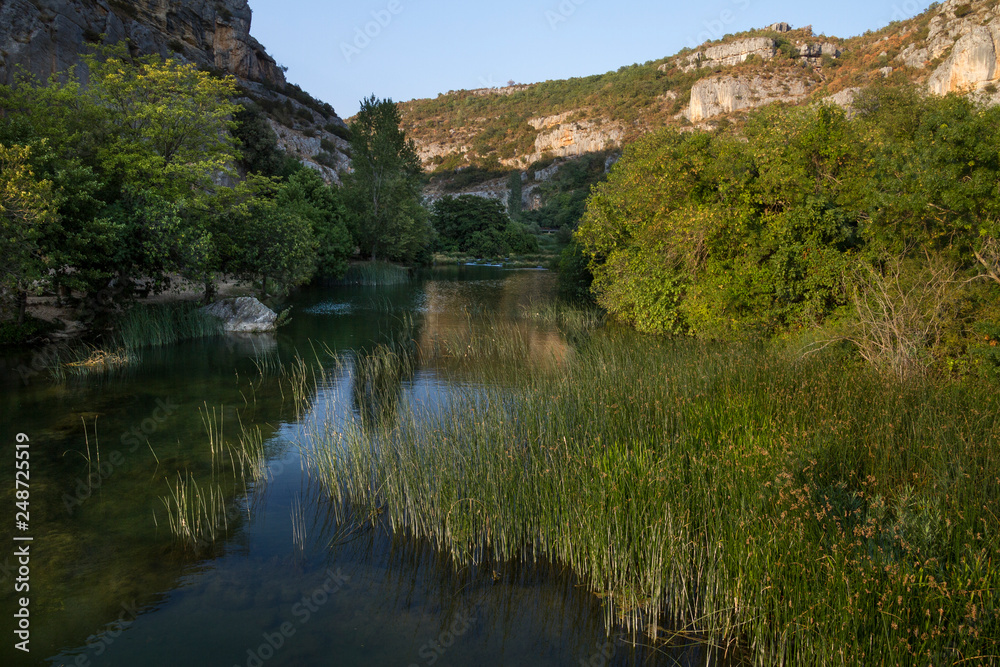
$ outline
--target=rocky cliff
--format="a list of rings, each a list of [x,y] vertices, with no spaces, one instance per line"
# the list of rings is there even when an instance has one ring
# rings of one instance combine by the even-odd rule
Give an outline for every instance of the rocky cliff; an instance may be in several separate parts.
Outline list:
[[[699,80],[692,88],[690,105],[683,113],[692,122],[698,122],[708,118],[740,110],[752,108],[775,102],[794,102],[805,98],[809,93],[809,81],[788,76],[732,76],[726,75]]]
[[[53,73],[64,72],[79,62],[79,54],[104,35],[104,41],[112,43],[128,39],[135,54],[158,53],[165,57],[176,54],[205,67],[220,70],[240,78],[281,87],[285,85],[284,74],[260,43],[250,35],[251,11],[246,0],[4,0],[0,5],[0,82],[11,83],[18,65],[43,80]]]
[[[929,77],[927,84],[931,92],[941,95],[953,92],[966,92],[982,90],[1000,81],[1000,70],[997,59],[1000,48],[1000,10],[992,3],[981,3],[977,5],[950,0],[942,5],[942,11],[930,21],[927,46],[911,48],[898,58],[906,64],[923,68],[928,62],[948,54]]]
[[[133,54],[159,54],[164,57],[176,57],[206,69],[235,76],[248,98],[272,109],[280,107],[289,111],[274,120],[280,145],[334,182],[347,163],[343,141],[329,130],[346,126],[330,107],[316,101],[296,87],[287,85],[283,70],[250,33],[252,13],[246,0],[0,0],[0,83],[11,84],[19,70],[44,80],[53,74],[67,72],[94,43],[128,41]],[[323,150],[323,144],[335,150]]]
[[[565,113],[553,116],[529,119],[528,124],[538,131],[535,141],[533,153],[510,161],[510,163],[526,167],[544,156],[559,157],[573,157],[586,153],[602,151],[620,145],[624,134],[622,124],[602,118],[587,120],[568,121],[573,113]]]

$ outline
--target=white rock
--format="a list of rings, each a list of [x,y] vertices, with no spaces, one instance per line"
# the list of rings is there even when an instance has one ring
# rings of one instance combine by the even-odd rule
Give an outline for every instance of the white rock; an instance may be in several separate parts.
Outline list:
[[[250,333],[274,331],[277,315],[254,297],[241,297],[222,300],[202,308],[203,312],[221,319],[223,330],[227,332]]]

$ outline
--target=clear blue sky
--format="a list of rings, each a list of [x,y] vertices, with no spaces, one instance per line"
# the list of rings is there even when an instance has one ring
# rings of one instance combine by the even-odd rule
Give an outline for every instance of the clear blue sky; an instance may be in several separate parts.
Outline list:
[[[638,0],[354,0],[345,3],[324,0],[248,0],[253,11],[252,33],[279,63],[288,67],[286,78],[333,107],[344,119],[356,113],[361,99],[373,94],[399,101],[435,96],[448,91],[506,84],[508,80],[527,83],[604,73],[622,66],[663,58],[708,39],[785,20],[796,27],[812,24],[815,33],[847,38],[921,12],[930,4],[922,0],[847,0],[837,3],[748,0],[698,0],[679,2]]]

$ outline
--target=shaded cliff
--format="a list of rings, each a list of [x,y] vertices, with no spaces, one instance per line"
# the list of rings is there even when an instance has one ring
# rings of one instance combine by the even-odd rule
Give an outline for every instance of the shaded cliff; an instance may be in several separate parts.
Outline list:
[[[0,0],[0,83],[11,84],[19,72],[26,72],[43,81],[53,74],[64,74],[81,62],[80,56],[98,43],[116,43],[127,39],[133,55],[157,54],[197,64],[201,69],[235,76],[246,97],[258,103],[269,115],[281,147],[334,182],[349,162],[343,138],[346,126],[330,105],[322,103],[286,81],[284,71],[250,33],[252,13],[246,0]]]

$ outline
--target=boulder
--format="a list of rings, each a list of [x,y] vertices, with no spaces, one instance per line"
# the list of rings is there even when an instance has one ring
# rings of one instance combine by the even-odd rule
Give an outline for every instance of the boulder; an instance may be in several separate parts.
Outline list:
[[[277,314],[264,305],[254,297],[241,297],[222,300],[202,308],[202,311],[222,320],[222,327],[225,332],[248,333],[265,332],[274,331],[276,327]]]

